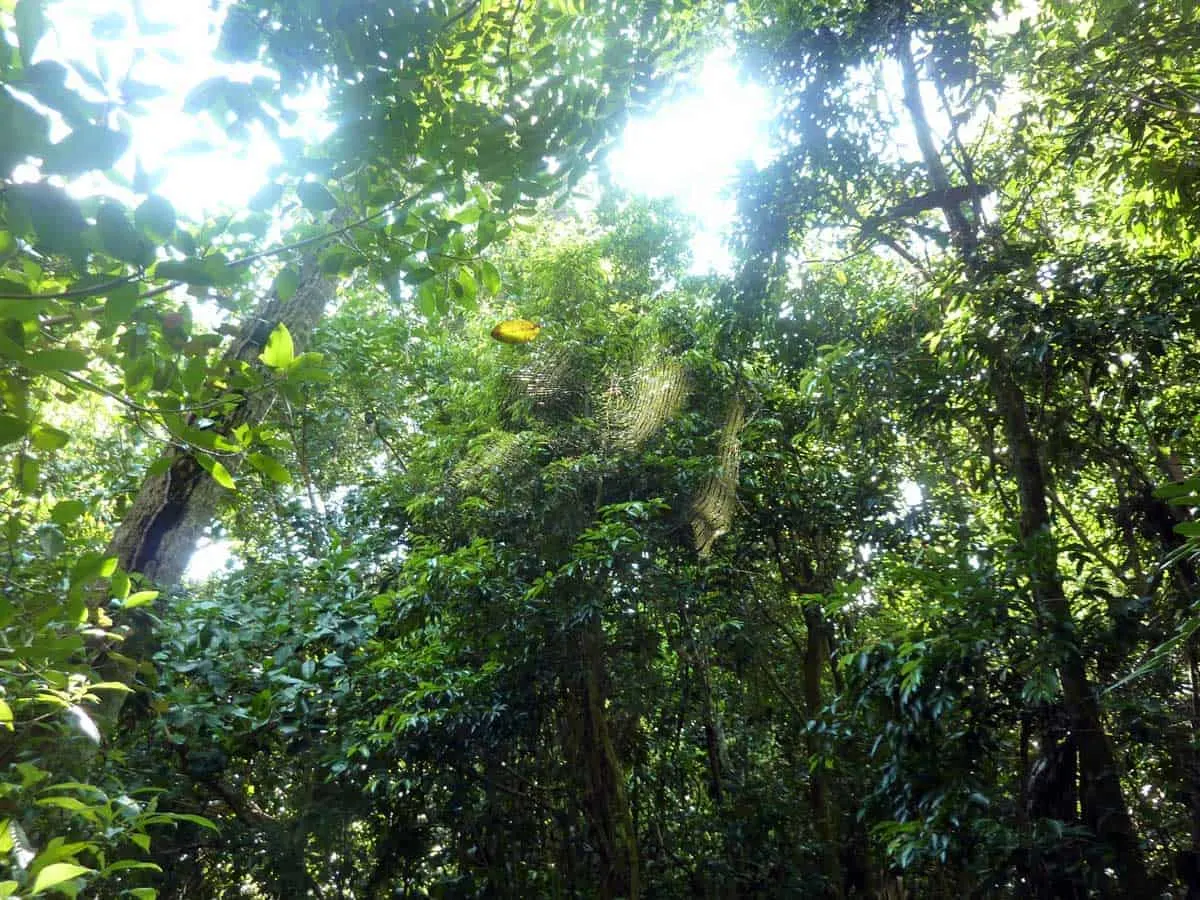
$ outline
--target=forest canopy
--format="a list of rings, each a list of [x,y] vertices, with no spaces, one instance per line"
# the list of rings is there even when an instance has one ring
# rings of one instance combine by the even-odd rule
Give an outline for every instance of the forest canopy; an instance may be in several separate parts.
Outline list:
[[[187,0],[210,30],[211,59],[142,2],[0,1],[0,898],[440,897],[1200,898],[1200,403],[1193,397],[1200,356],[1200,12],[1189,2],[1108,0],[1016,2],[593,0]],[[709,252],[721,225],[615,184],[608,162],[630,120],[650,121],[688,91],[717,52],[770,100],[769,144],[726,185],[736,211],[721,260]],[[235,161],[268,147],[273,161],[236,205],[187,209],[178,185],[217,196]],[[200,543],[225,547],[229,565],[184,577]],[[174,158],[160,153],[168,129],[200,136]]]

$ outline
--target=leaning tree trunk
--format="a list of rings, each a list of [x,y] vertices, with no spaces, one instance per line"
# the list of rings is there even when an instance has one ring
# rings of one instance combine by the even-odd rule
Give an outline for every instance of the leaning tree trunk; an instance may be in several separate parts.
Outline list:
[[[1047,631],[1062,686],[1064,703],[1073,725],[1077,747],[1084,814],[1095,834],[1113,853],[1124,888],[1130,896],[1152,896],[1152,886],[1122,791],[1116,760],[1102,720],[1098,700],[1079,649],[1074,622],[1058,568],[1057,549],[1048,508],[1046,482],[1036,439],[1029,424],[1026,398],[1002,349],[994,348],[988,356],[991,391],[1003,424],[1020,501],[1020,536],[1028,556],[1026,567],[1036,607]],[[955,248],[969,274],[979,271],[977,232],[954,197],[949,176],[938,151],[920,93],[920,83],[910,35],[902,34],[895,44],[903,75],[904,98],[933,191],[945,199],[941,205]]]
[[[203,470],[190,452],[173,447],[170,465],[164,473],[147,477],[110,543],[109,553],[127,573],[138,573],[160,586],[173,586],[180,580],[201,532],[210,523],[226,491]],[[321,272],[314,256],[303,261],[298,289],[285,303],[272,293],[244,324],[224,358],[226,365],[248,364],[254,367],[271,333],[278,324],[285,324],[298,351],[306,344],[333,293],[333,283]],[[273,391],[263,390],[248,393],[236,407],[219,421],[220,430],[229,432],[244,424],[256,424],[264,418],[274,401]]]
[[[163,473],[147,476],[107,549],[126,573],[141,575],[161,588],[178,585],[202,531],[211,522],[227,492],[200,465],[192,453],[174,446],[169,452],[170,464]],[[305,346],[334,292],[333,281],[321,272],[314,249],[301,260],[299,284],[293,295],[284,302],[273,291],[243,325],[223,359],[228,366],[259,365],[258,358],[271,332],[281,323],[286,326],[298,351]],[[123,623],[130,630],[118,653],[101,651],[96,666],[104,681],[131,682],[133,668],[149,652],[150,628],[148,617],[136,613]],[[274,393],[266,389],[246,393],[232,410],[219,419],[218,426],[226,434],[244,424],[256,425],[266,416],[274,400]],[[97,713],[102,728],[110,731],[115,725],[123,694],[106,691],[106,700]],[[231,471],[237,467],[233,459],[225,464]]]

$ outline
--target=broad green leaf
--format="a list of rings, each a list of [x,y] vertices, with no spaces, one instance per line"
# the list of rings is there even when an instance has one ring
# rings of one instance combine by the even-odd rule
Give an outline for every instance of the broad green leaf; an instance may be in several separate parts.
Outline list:
[[[95,578],[108,578],[116,571],[118,561],[116,557],[107,557],[100,553],[90,552],[82,556],[72,569],[70,576],[70,582],[72,586],[81,585]]]
[[[269,455],[258,452],[246,454],[246,460],[248,464],[268,477],[273,481],[280,484],[288,484],[293,481],[290,472],[275,459]]]
[[[111,577],[109,585],[109,595],[119,600],[123,600],[129,595],[131,587],[131,580],[125,572],[118,570]]]
[[[41,467],[40,462],[35,458],[23,453],[17,455],[13,461],[13,471],[14,479],[22,493],[29,495],[36,495],[39,491]]]
[[[91,809],[90,805],[74,797],[64,796],[53,796],[41,798],[36,801],[37,805],[62,809],[75,812]]]
[[[52,521],[61,526],[66,526],[80,517],[86,510],[86,506],[83,501],[73,499],[60,501],[52,508],[50,515]]]
[[[268,367],[278,370],[284,370],[291,366],[295,359],[294,345],[290,333],[285,324],[280,323],[272,330],[265,348],[258,358]]]
[[[110,201],[103,202],[97,214],[97,228],[99,232],[103,249],[115,258],[142,266],[149,265],[154,259],[153,247],[138,231],[129,220],[123,207]]]
[[[4,881],[0,881],[0,900],[5,900],[14,896],[19,887],[19,883],[15,881],[8,880]]]
[[[480,273],[483,286],[488,293],[495,295],[499,293],[502,285],[502,281],[500,273],[496,266],[488,261],[483,261],[480,266]]]
[[[230,490],[236,490],[236,484],[232,476],[226,467],[219,461],[214,460],[209,470],[211,475],[218,484]]]
[[[140,300],[138,289],[135,284],[127,284],[111,291],[105,301],[103,314],[105,323],[115,326],[129,321]]]
[[[469,310],[474,310],[477,305],[477,299],[478,287],[473,274],[468,268],[464,267],[459,269],[456,280],[456,295],[462,306]]]
[[[0,728],[4,728],[10,731],[14,730],[13,720],[13,715],[10,705],[4,700],[0,698]]]
[[[216,823],[205,817],[193,814],[181,813],[168,813],[169,818],[175,821],[186,822],[220,833],[220,829]]]
[[[46,891],[91,872],[88,868],[72,863],[55,863],[45,867],[38,872],[31,889],[31,894],[36,894]]]
[[[137,608],[151,604],[159,595],[159,591],[153,590],[146,590],[133,593],[122,603],[122,608],[127,609]]]
[[[70,441],[70,435],[65,431],[45,425],[35,425],[32,431],[31,442],[36,449],[49,452],[61,449]]]
[[[121,682],[109,681],[91,683],[88,687],[90,691],[105,690],[109,690],[116,691],[120,693],[134,693],[133,688]]]
[[[300,280],[299,272],[293,266],[288,266],[280,271],[274,280],[273,289],[280,302],[286,302],[292,298],[298,288]]]
[[[276,205],[282,197],[284,192],[284,186],[279,184],[268,184],[257,192],[250,200],[248,205],[251,210],[258,211],[267,211]]]
[[[81,235],[87,224],[78,203],[62,189],[44,182],[9,185],[7,192],[20,212],[28,216],[27,221],[32,228],[39,246],[51,253],[74,254],[82,249]]]
[[[317,212],[333,210],[338,205],[336,200],[326,187],[316,182],[302,182],[296,188],[297,194],[305,208]]]
[[[135,224],[141,229],[160,239],[165,239],[171,236],[175,229],[176,223],[176,214],[170,202],[157,195],[150,195],[138,207],[134,214]]]
[[[90,360],[88,356],[81,351],[66,349],[46,349],[30,354],[23,360],[23,364],[31,370],[40,372],[63,371],[75,371],[87,368]]]
[[[13,443],[24,437],[29,431],[30,423],[13,416],[0,414],[0,446]]]
[[[130,135],[101,126],[83,125],[74,130],[58,143],[46,149],[45,171],[66,176],[76,176],[92,170],[106,170],[112,168],[129,147]]]
[[[102,873],[105,877],[122,871],[131,871],[144,870],[148,871],[161,872],[162,868],[158,865],[152,862],[124,859],[115,862],[106,867]]]
[[[451,217],[451,221],[463,224],[470,224],[478,221],[483,211],[476,205],[470,205],[454,213]]]

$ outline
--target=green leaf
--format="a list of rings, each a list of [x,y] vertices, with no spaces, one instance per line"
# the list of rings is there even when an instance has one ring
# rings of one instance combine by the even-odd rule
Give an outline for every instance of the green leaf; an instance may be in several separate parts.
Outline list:
[[[146,590],[133,593],[122,603],[122,608],[127,610],[151,604],[158,597],[160,592],[155,590]]]
[[[110,325],[118,325],[129,321],[140,300],[136,285],[128,284],[117,288],[110,292],[105,301],[103,317],[105,322]]]
[[[169,813],[167,815],[171,820],[189,823],[220,833],[220,828],[211,820],[205,817],[193,814],[179,813]]]
[[[86,510],[86,505],[80,500],[71,499],[61,501],[55,504],[50,513],[50,517],[53,522],[61,526],[66,526],[80,517]]]
[[[104,201],[97,213],[97,228],[99,232],[103,249],[115,258],[141,266],[149,265],[154,259],[153,248],[145,238],[137,231],[129,220],[123,207],[110,201]]]
[[[80,585],[99,577],[109,578],[116,570],[118,560],[114,557],[106,557],[102,554],[94,552],[84,553],[72,569],[70,576],[70,585],[75,586]]]
[[[32,894],[43,892],[69,881],[91,872],[93,870],[71,863],[55,863],[45,867],[38,872],[31,889]]]
[[[165,239],[171,236],[176,226],[176,214],[170,202],[158,195],[151,195],[140,204],[134,214],[135,224],[141,229],[160,239]]]
[[[248,464],[265,475],[273,481],[280,484],[289,484],[293,481],[290,472],[275,459],[267,454],[255,452],[246,455],[246,460]]]
[[[1200,537],[1200,522],[1194,521],[1178,523],[1174,528],[1175,532],[1186,537]]]
[[[274,280],[273,289],[280,302],[287,302],[295,293],[298,288],[300,280],[299,272],[294,267],[288,266],[280,271]]]
[[[22,62],[27,67],[31,66],[34,53],[38,44],[46,31],[48,22],[45,13],[43,0],[19,0],[14,11],[14,15]]]
[[[77,202],[62,189],[45,182],[10,185],[7,192],[21,212],[27,215],[29,223],[34,231],[38,245],[48,252],[70,254],[80,251],[82,247],[81,236],[86,226],[86,221]]]
[[[29,429],[30,423],[13,416],[0,414],[0,446],[11,444],[23,438]]]
[[[87,368],[90,358],[82,352],[68,349],[48,349],[36,352],[23,359],[23,364],[31,370],[40,372],[63,371],[75,371]]]
[[[109,593],[111,597],[119,600],[123,600],[129,595],[131,586],[131,581],[128,575],[124,572],[118,570],[112,575],[109,585]]]
[[[454,213],[451,217],[451,221],[463,224],[470,224],[478,221],[483,211],[476,205],[470,205]]]
[[[296,188],[297,194],[305,208],[317,212],[333,210],[338,205],[336,200],[326,187],[315,182],[302,182]]]
[[[4,728],[10,731],[14,731],[14,722],[12,710],[8,703],[4,700],[0,698],[0,728]]]
[[[47,148],[44,168],[47,172],[68,176],[80,175],[93,170],[106,170],[112,168],[129,147],[129,135],[100,126],[84,125],[75,129],[61,141]]]
[[[13,472],[14,480],[22,493],[29,495],[37,495],[39,488],[41,466],[38,460],[22,452],[13,459]]]
[[[494,295],[498,294],[501,290],[502,282],[501,276],[499,271],[495,265],[487,261],[483,261],[480,266],[480,274],[483,286],[488,293]]]
[[[455,292],[460,303],[468,310],[474,310],[477,306],[477,300],[478,286],[470,269],[464,267],[459,269],[456,279]]]
[[[0,900],[7,900],[7,898],[13,897],[19,887],[19,883],[15,881],[7,880],[5,881],[0,881]]]
[[[215,481],[220,485],[230,490],[236,490],[236,483],[227,468],[219,461],[214,460],[209,471]]]
[[[49,452],[57,450],[65,446],[70,440],[70,435],[66,432],[59,429],[44,425],[36,425],[33,430],[31,443],[36,449]]]
[[[278,370],[284,370],[291,366],[295,359],[294,344],[290,333],[285,324],[280,323],[272,330],[265,348],[258,358],[268,367]]]
[[[163,260],[155,264],[154,273],[156,277],[166,279],[185,282],[192,285],[206,287],[232,284],[237,281],[238,276],[235,270],[229,268],[227,259],[221,254],[213,254],[202,259],[193,257],[182,260]]]

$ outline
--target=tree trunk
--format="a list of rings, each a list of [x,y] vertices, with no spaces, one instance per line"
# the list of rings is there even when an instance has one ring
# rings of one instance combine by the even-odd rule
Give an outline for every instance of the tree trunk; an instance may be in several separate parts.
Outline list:
[[[1045,478],[1035,438],[1029,424],[1026,399],[999,349],[991,352],[990,388],[1003,423],[1020,501],[1020,534],[1027,558],[1026,568],[1038,612],[1051,643],[1077,750],[1084,816],[1095,833],[1111,850],[1122,879],[1122,888],[1131,896],[1153,896],[1152,887],[1125,802],[1113,752],[1102,722],[1099,706],[1075,638],[1074,623],[1058,569],[1057,548],[1051,529]],[[941,206],[956,249],[968,274],[979,270],[977,233],[955,197],[921,99],[919,76],[912,48],[912,35],[902,34],[895,45],[903,73],[904,96],[932,189],[947,199]]]
[[[614,746],[606,712],[607,698],[603,632],[601,620],[597,617],[581,627],[574,642],[574,657],[580,666],[577,674],[567,679],[569,709],[566,714],[570,725],[569,752],[577,761],[582,793],[582,804],[601,867],[598,894],[606,900],[636,900],[641,895],[638,846],[625,786],[625,776]]]
[[[193,454],[177,447],[169,450],[170,465],[160,474],[147,476],[121,524],[117,528],[107,551],[125,572],[140,574],[162,589],[178,585],[199,537],[213,518],[227,493],[200,465]],[[305,346],[334,292],[334,283],[320,271],[315,250],[302,260],[299,287],[287,301],[281,301],[274,293],[265,299],[252,317],[245,321],[223,359],[227,366],[260,365],[257,359],[273,329],[282,322],[288,329],[298,352]],[[137,610],[124,623],[130,630],[118,653],[101,651],[95,667],[103,680],[130,683],[134,667],[149,654],[150,618]],[[225,434],[244,424],[256,425],[266,416],[274,400],[274,392],[265,389],[246,394],[234,409],[221,418],[217,424]],[[102,730],[112,731],[126,695],[110,690],[96,713]],[[235,472],[237,460],[230,460],[225,467]]]
[[[1152,896],[1152,888],[1123,795],[1114,754],[1102,722],[1099,705],[1076,640],[1074,623],[1058,568],[1057,547],[1051,528],[1043,469],[1028,418],[1026,399],[1018,384],[1003,366],[992,364],[991,387],[1003,424],[1020,501],[1020,536],[1027,556],[1026,567],[1034,600],[1050,640],[1077,751],[1085,822],[1112,851],[1128,895]]]
[[[810,770],[810,800],[815,820],[815,827],[821,846],[823,869],[826,881],[826,895],[831,898],[841,898],[844,894],[842,866],[839,857],[839,838],[836,814],[823,761]],[[810,722],[814,722],[820,717],[823,707],[822,673],[829,655],[826,627],[822,608],[817,600],[809,599],[804,602],[803,613],[807,631],[804,665],[804,693],[806,709]],[[807,733],[807,748],[810,761],[820,756],[823,751],[822,741],[816,730],[810,728]]]
[[[109,545],[109,556],[116,556],[123,570],[139,574],[165,588],[179,583],[199,536],[212,519],[226,492],[199,465],[192,454],[184,450],[172,449],[170,466],[164,473],[147,477]],[[288,328],[298,352],[304,347],[334,292],[333,282],[319,271],[315,255],[303,264],[300,283],[294,295],[283,303],[274,294],[265,300],[252,318],[246,321],[223,359],[232,367],[244,363],[254,366],[272,330],[281,322]],[[272,391],[262,390],[248,394],[218,425],[226,433],[243,424],[256,424],[264,418],[275,400]]]

